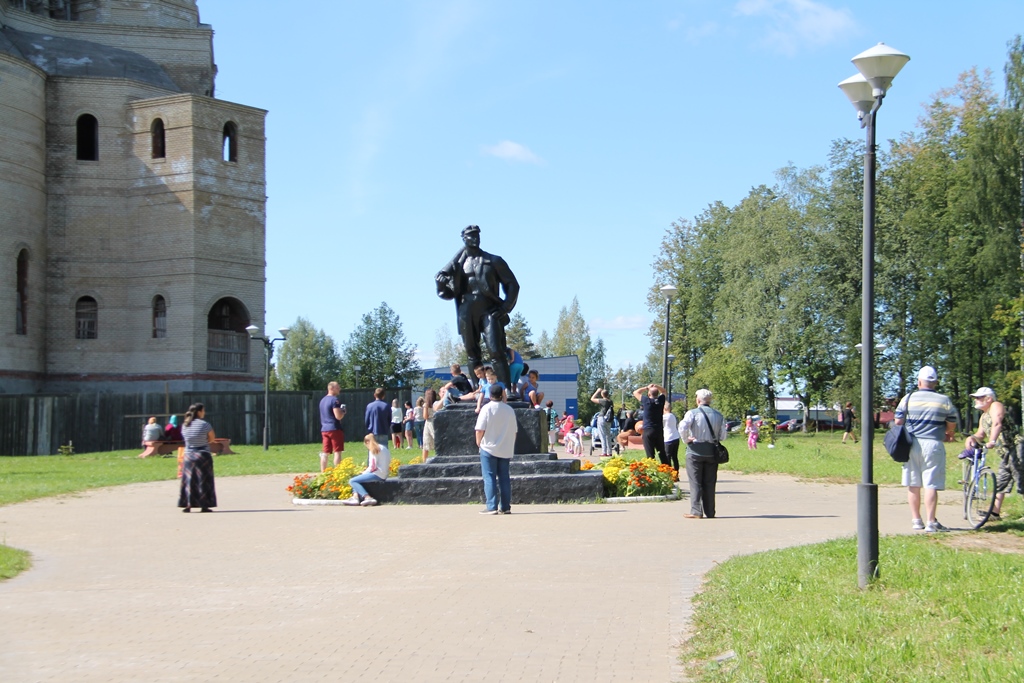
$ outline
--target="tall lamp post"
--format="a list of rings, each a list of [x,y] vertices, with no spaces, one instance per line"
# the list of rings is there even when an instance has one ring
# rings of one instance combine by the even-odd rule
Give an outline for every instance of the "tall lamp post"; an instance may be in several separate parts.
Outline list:
[[[352,365],[355,375],[355,388],[359,390],[359,373],[362,368],[360,365]]]
[[[871,581],[878,576],[878,496],[877,485],[873,483],[873,422],[862,417],[872,413],[874,352],[873,333],[874,309],[874,247],[876,147],[875,143],[876,115],[894,78],[910,59],[908,55],[881,43],[853,57],[852,61],[859,73],[838,84],[856,109],[862,128],[866,128],[866,145],[864,163],[864,194],[862,270],[862,371],[861,394],[862,436],[862,480],[857,489],[858,519],[858,583],[861,588],[867,588]]]
[[[670,335],[670,315],[671,301],[679,289],[672,285],[665,285],[659,289],[665,298],[666,304],[666,310],[665,331],[663,355],[663,374],[661,386],[667,389],[668,379],[668,371]]]
[[[282,337],[272,339],[261,334],[260,328],[254,325],[249,325],[246,329],[252,339],[263,342],[265,349],[265,379],[264,386],[265,390],[264,403],[263,446],[264,451],[268,450],[269,444],[269,383],[270,365],[274,350],[274,344],[279,341],[285,341],[290,328],[280,328],[278,331]]]
[[[668,396],[667,397],[668,402],[672,403],[672,381],[673,377],[672,366],[676,357],[673,353],[667,356],[668,366],[668,380],[666,386]]]

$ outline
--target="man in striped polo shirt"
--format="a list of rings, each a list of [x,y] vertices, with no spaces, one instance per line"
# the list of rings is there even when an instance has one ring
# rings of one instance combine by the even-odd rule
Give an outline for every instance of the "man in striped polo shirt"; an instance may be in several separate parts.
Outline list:
[[[908,488],[908,500],[912,515],[912,528],[933,532],[949,530],[936,520],[936,511],[939,491],[945,489],[945,453],[944,440],[953,440],[958,420],[957,411],[948,397],[935,391],[938,382],[935,368],[926,365],[918,372],[918,388],[901,399],[895,413],[895,423],[906,427],[914,437],[908,462],[903,464],[902,484]],[[924,488],[924,500],[926,521],[921,520],[921,488]]]

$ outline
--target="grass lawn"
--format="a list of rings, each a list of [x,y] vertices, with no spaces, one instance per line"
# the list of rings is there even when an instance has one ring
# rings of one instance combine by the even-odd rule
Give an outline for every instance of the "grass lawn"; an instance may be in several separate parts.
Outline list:
[[[731,434],[726,443],[730,451],[730,462],[721,468],[746,473],[777,473],[788,474],[801,478],[847,483],[858,483],[861,478],[861,442],[841,444],[842,431],[811,434],[778,434],[774,448],[769,449],[767,443],[760,442],[756,451],[748,451],[744,434]],[[881,484],[900,484],[901,466],[893,461],[885,451],[882,442],[885,433],[878,431],[873,442],[874,482]],[[949,472],[960,471],[956,456],[963,448],[959,443],[947,444]]]
[[[31,561],[28,553],[24,551],[0,545],[0,581],[11,578],[21,572],[28,569],[31,565]]]
[[[987,535],[982,533],[884,537],[880,545],[881,578],[867,591],[857,589],[855,538],[734,558],[711,571],[702,592],[696,596],[693,634],[682,655],[693,680],[702,682],[789,681],[956,681],[960,682],[1024,680],[1024,542],[1018,535],[1017,553],[996,553],[961,542]],[[1019,534],[1024,533],[1024,522],[1000,524]]]
[[[177,465],[175,457],[153,457],[142,459],[136,457],[140,451],[135,450],[55,456],[0,457],[0,506],[47,496],[77,492],[101,487],[162,480],[176,479]],[[238,455],[218,455],[214,460],[216,477],[244,475],[312,472],[319,471],[319,444],[271,446],[265,453],[260,446],[232,446]],[[353,457],[357,464],[367,462],[366,447],[361,443],[346,443],[343,457]],[[392,453],[394,459],[404,463],[421,454],[419,450],[398,449]]]

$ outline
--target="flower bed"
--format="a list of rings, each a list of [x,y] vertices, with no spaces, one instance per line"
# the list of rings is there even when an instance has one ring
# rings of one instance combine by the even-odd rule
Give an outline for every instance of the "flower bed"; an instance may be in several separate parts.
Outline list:
[[[365,469],[365,465],[357,466],[350,456],[341,461],[337,467],[330,467],[318,474],[304,474],[296,476],[292,484],[286,489],[294,498],[303,499],[340,500],[352,497],[352,489],[348,482],[353,477],[359,474]],[[397,459],[392,459],[389,468],[389,476],[396,476],[401,463]]]
[[[602,470],[604,477],[605,492],[608,497],[632,497],[668,495],[674,491],[677,472],[667,465],[661,464],[653,459],[623,456],[601,459],[598,463],[585,462],[580,469],[587,470],[598,469]]]

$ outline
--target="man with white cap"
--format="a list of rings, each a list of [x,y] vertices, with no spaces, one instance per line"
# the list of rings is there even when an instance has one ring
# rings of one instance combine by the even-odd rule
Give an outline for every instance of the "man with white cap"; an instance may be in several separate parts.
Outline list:
[[[1017,492],[1024,495],[1024,485],[1020,455],[1017,449],[1017,442],[1021,440],[1012,419],[1002,403],[997,400],[994,390],[989,387],[982,387],[970,395],[974,400],[974,408],[982,412],[978,430],[975,434],[968,436],[965,443],[966,448],[988,448],[1000,456],[1000,464],[996,480],[996,493],[995,503],[990,517],[999,520],[1004,497],[1015,480],[1017,484]]]
[[[895,424],[905,426],[914,437],[908,462],[903,464],[902,484],[908,488],[908,501],[912,514],[912,528],[933,532],[949,530],[936,519],[938,492],[945,489],[945,440],[952,440],[955,434],[958,419],[956,410],[948,396],[935,392],[938,381],[936,370],[930,366],[924,366],[919,370],[917,389],[912,391],[901,399],[895,412]],[[922,488],[924,489],[925,520],[920,513]]]

